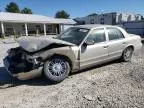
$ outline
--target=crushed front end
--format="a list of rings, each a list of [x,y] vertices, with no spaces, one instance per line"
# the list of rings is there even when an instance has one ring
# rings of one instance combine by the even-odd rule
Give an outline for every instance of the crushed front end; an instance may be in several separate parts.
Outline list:
[[[13,48],[9,50],[8,51],[8,56],[5,57],[3,61],[4,61],[4,65],[6,69],[10,74],[11,75],[14,77],[15,77],[21,80],[25,80],[30,79],[34,77],[39,76],[41,75],[43,63],[41,62],[39,61],[41,61],[39,57],[34,53],[34,54],[27,52],[20,47],[16,47],[18,48]]]

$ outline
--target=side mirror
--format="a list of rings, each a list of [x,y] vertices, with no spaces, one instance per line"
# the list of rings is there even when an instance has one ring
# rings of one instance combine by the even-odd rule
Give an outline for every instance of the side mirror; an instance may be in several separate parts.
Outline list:
[[[92,40],[86,40],[83,44],[81,48],[81,51],[82,53],[86,51],[88,45],[94,45],[95,42]]]
[[[94,45],[95,42],[92,40],[86,40],[84,43],[84,45],[87,45],[85,46],[90,45]]]

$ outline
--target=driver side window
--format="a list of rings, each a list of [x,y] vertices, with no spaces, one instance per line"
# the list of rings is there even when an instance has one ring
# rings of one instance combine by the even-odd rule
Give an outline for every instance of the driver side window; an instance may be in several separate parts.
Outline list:
[[[93,42],[92,41],[95,43],[105,42],[106,40],[105,32],[103,28],[99,28],[101,29],[96,29],[91,32],[87,39],[87,41]]]

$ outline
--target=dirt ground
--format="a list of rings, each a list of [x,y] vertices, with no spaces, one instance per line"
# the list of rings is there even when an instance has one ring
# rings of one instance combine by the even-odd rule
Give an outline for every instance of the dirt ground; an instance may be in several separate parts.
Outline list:
[[[65,80],[58,84],[52,84],[43,79],[42,77],[26,81],[21,81],[11,78],[5,70],[2,64],[0,70],[0,108],[56,108],[78,108],[76,107],[83,108],[128,108],[126,107],[133,108],[144,108],[144,48],[139,52],[134,55],[131,62],[117,62],[117,61],[105,64],[100,66],[96,66],[90,69],[84,70],[71,75]],[[5,46],[1,46],[1,51],[6,51]],[[5,56],[5,52],[3,52],[1,56]],[[12,46],[17,46],[13,44]],[[4,57],[1,57],[1,61],[2,59]]]

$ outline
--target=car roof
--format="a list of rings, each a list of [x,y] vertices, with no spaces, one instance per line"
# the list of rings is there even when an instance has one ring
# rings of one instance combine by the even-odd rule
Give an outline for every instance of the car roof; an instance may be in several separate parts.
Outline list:
[[[78,27],[87,29],[91,29],[100,28],[109,27],[113,27],[118,29],[126,36],[128,36],[127,33],[122,27],[110,25],[106,25],[96,24],[88,24],[84,25],[77,25],[73,27]]]
[[[117,27],[115,26],[107,25],[95,24],[89,24],[85,25],[78,25],[74,27],[79,27],[89,29],[100,27]]]

